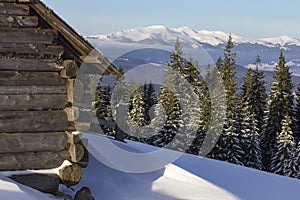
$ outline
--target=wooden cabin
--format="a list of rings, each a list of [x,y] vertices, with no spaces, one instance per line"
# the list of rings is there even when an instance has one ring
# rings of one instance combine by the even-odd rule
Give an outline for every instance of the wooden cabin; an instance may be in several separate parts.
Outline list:
[[[119,72],[100,52],[89,54],[95,49],[52,11],[39,0],[0,0],[0,171],[9,171],[34,169],[38,170],[56,168],[62,165],[65,160],[70,160],[73,165],[61,170],[59,177],[60,181],[67,184],[80,181],[80,164],[84,156],[84,150],[79,136],[72,133],[76,130],[74,123],[75,116],[72,108],[74,79],[82,63],[89,62],[100,66],[104,74],[115,74]]]

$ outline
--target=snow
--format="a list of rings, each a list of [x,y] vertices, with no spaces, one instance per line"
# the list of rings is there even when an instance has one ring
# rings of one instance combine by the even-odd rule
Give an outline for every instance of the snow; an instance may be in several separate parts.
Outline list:
[[[83,170],[82,182],[73,189],[77,191],[85,185],[90,188],[95,199],[124,200],[150,200],[154,199],[163,200],[173,200],[177,199],[192,200],[278,200],[286,199],[291,200],[298,199],[300,194],[300,180],[288,178],[231,164],[186,154],[180,154],[177,152],[159,149],[155,147],[135,142],[129,141],[125,144],[102,136],[84,133],[83,137],[89,140],[87,148],[91,150],[89,166]],[[32,200],[51,200],[55,199],[53,196],[42,193],[16,183],[0,174],[0,189],[1,199]],[[150,154],[154,158],[149,162],[140,163],[137,159],[124,158],[121,154],[114,154],[115,159],[110,159],[104,164],[94,157],[110,158],[112,155],[109,149],[106,151],[99,147],[105,146],[107,142],[121,150],[130,153],[143,155]],[[134,173],[124,172],[108,167],[110,163],[114,168],[118,168],[118,164],[128,167],[142,168],[154,162],[168,159],[173,157],[179,158],[172,163],[168,163],[155,170],[151,170],[141,173]],[[60,187],[61,191],[74,195],[74,191],[65,187]],[[163,152],[159,154],[155,154],[158,150]]]
[[[46,194],[40,192],[30,188],[17,183],[1,175],[0,176],[0,199],[7,200],[51,200],[55,199],[53,196]]]
[[[143,173],[126,173],[111,168],[98,161],[92,155],[88,168],[84,170],[84,174],[81,184],[75,189],[79,190],[82,186],[87,186],[91,187],[92,192],[96,199],[122,199],[126,200],[153,199],[167,200],[176,199],[201,200],[218,200],[235,200],[239,199],[246,200],[268,200],[297,199],[300,194],[300,181],[295,179],[288,178],[231,164],[186,154],[182,154],[175,162],[167,164],[160,169]],[[157,148],[143,144],[130,141],[126,144],[115,141],[99,136],[88,134],[82,135],[89,140],[89,144],[88,148],[93,149],[94,155],[101,155],[109,159],[110,152],[97,151],[99,145],[104,145],[105,141],[109,141],[113,145],[129,152],[140,153],[156,152]],[[133,166],[138,167],[149,163],[140,163],[133,159],[121,159],[120,155],[117,162],[126,162],[128,166]],[[156,157],[157,161],[161,159],[178,156],[178,152],[165,150],[162,157]]]
[[[121,42],[132,42],[143,43],[151,41],[152,43],[155,42],[162,44],[173,44],[178,37],[182,44],[189,44],[190,46],[195,48],[200,47],[202,43],[208,44],[214,46],[222,45],[227,42],[229,33],[218,31],[194,30],[186,26],[181,27],[177,28],[171,28],[160,25],[152,26],[141,28],[125,30],[113,33],[106,35],[101,35],[91,36],[87,39],[109,40],[108,39]],[[285,35],[277,37],[269,38],[254,39],[246,37],[240,35],[232,34],[235,43],[238,44],[258,44],[263,45],[269,47],[277,47],[275,46],[283,47],[287,45],[293,45],[300,46],[300,38],[293,38]]]

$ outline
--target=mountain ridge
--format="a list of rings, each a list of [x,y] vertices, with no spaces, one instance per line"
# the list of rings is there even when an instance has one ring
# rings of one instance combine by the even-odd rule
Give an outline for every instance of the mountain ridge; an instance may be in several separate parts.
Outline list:
[[[216,31],[198,30],[192,29],[186,26],[176,28],[172,28],[161,25],[155,25],[142,28],[124,30],[108,34],[103,34],[91,36],[86,37],[89,39],[94,39],[105,40],[110,39],[121,42],[133,42],[144,43],[148,39],[156,40],[161,38],[166,43],[173,41],[178,38],[180,40],[184,43],[188,42],[195,48],[199,46],[203,43],[208,44],[213,46],[217,46],[226,44],[228,37],[230,33],[220,31]],[[231,34],[233,39],[236,44],[256,44],[265,46],[270,47],[284,47],[294,45],[300,47],[300,38],[296,38],[285,35],[274,37],[270,37],[255,39],[236,34]]]

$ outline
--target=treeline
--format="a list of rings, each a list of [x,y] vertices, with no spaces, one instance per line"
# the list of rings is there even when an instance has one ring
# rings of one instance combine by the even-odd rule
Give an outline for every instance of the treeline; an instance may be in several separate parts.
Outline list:
[[[200,76],[200,66],[191,58],[185,58],[179,42],[176,42],[165,72],[163,86],[156,92],[152,83],[138,84],[131,80],[128,84],[120,75],[115,82],[113,95],[109,86],[98,86],[95,103],[98,118],[112,122],[116,109],[120,102],[126,103],[129,107],[126,119],[131,128],[127,133],[129,139],[138,141],[157,146],[181,151],[197,155],[201,155],[224,161],[295,178],[300,178],[300,86],[294,94],[291,74],[281,50],[279,60],[273,75],[274,80],[269,95],[265,90],[264,74],[258,70],[261,61],[258,55],[255,61],[256,69],[248,69],[244,79],[243,85],[239,88],[235,75],[235,62],[236,54],[232,51],[234,44],[231,35],[224,50],[224,57],[218,59],[214,68],[207,66],[205,78]],[[105,134],[113,136],[115,132],[114,128],[103,125],[101,127]]]

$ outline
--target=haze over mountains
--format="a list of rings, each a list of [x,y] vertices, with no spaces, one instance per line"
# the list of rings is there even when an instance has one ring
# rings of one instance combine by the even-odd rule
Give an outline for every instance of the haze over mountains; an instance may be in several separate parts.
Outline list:
[[[178,38],[187,56],[190,54],[198,60],[201,65],[205,65],[214,63],[218,57],[223,56],[223,50],[228,39],[229,33],[218,31],[194,30],[188,27],[170,28],[161,25],[142,28],[125,30],[105,35],[90,36],[86,38],[106,56],[111,59],[114,63],[126,68],[138,63],[143,65],[145,60],[149,63],[165,64],[168,59],[168,52],[172,50],[174,43]],[[295,38],[287,36],[282,36],[270,38],[253,39],[232,33],[233,40],[235,44],[233,51],[237,53],[236,60],[237,65],[242,66],[246,68],[252,65],[258,53],[261,57],[262,63],[259,70],[268,71],[272,71],[277,63],[281,48],[286,58],[287,64],[295,76],[300,76],[300,38]],[[240,75],[244,74],[245,69],[238,67],[237,72]],[[267,73],[268,82],[272,80],[272,73]],[[299,78],[294,76],[296,84],[300,83]],[[240,77],[238,81],[241,82]]]

